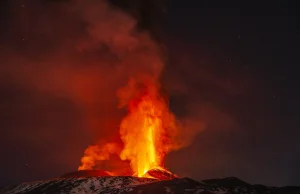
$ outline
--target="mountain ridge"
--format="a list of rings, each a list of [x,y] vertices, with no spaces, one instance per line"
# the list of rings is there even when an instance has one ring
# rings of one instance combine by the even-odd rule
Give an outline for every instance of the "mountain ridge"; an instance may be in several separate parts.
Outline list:
[[[87,172],[69,173],[60,177],[42,181],[27,182],[8,187],[0,191],[1,194],[59,194],[85,194],[104,193],[111,194],[116,193],[159,194],[166,194],[164,193],[173,194],[190,193],[207,194],[300,194],[300,187],[295,186],[281,187],[272,187],[261,185],[253,185],[234,177],[230,177],[218,179],[212,179],[204,180],[199,182],[187,177],[183,178],[176,178],[169,180],[161,180],[149,178],[142,178],[130,176],[102,176],[104,171],[99,171],[99,176],[97,176],[97,171],[85,171]]]

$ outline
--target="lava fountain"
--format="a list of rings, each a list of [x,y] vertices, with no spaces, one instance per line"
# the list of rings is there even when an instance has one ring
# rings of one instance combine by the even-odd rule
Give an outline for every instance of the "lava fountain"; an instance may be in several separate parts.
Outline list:
[[[101,43],[106,45],[114,59],[106,62],[111,67],[116,70],[115,75],[122,77],[120,84],[123,85],[123,80],[128,80],[127,84],[116,92],[119,100],[119,108],[123,108],[127,110],[127,115],[120,121],[119,132],[122,143],[118,142],[109,142],[103,145],[98,144],[89,146],[85,151],[84,155],[81,159],[81,164],[77,170],[92,170],[97,168],[97,161],[108,161],[113,160],[111,157],[117,155],[121,160],[130,162],[131,169],[133,176],[144,177],[150,177],[158,172],[168,172],[164,167],[164,159],[167,153],[180,147],[178,143],[178,125],[174,115],[169,110],[167,99],[162,94],[162,89],[160,83],[161,76],[167,59],[165,51],[161,45],[147,32],[143,30],[137,30],[136,21],[124,13],[118,10],[112,13],[118,20],[117,26],[115,23],[107,23],[107,17],[97,22],[96,33],[100,28],[97,39],[103,40]],[[117,176],[122,174],[117,170],[109,173]],[[107,33],[103,33],[102,29],[106,29]],[[104,7],[110,7],[106,3]],[[111,20],[116,22],[116,19]]]
[[[120,132],[121,138],[124,144],[124,147],[120,154],[120,158],[123,160],[130,160],[132,169],[136,176],[143,177],[151,169],[158,168],[163,170],[163,161],[166,154],[170,148],[170,140],[168,136],[175,130],[175,117],[169,110],[166,102],[159,93],[159,88],[158,84],[149,82],[137,83],[133,80],[131,80],[129,85],[131,89],[134,88],[134,92],[128,104],[128,115],[121,121]],[[121,93],[127,93],[128,89],[126,87]]]
[[[165,155],[174,148],[173,137],[177,134],[177,130],[175,117],[169,110],[167,102],[160,94],[160,85],[150,78],[148,77],[140,80],[131,79],[127,85],[127,86],[119,90],[118,93],[119,98],[126,102],[127,110],[127,114],[123,119],[120,125],[120,136],[123,143],[122,149],[118,149],[118,145],[114,143],[105,144],[100,150],[97,146],[92,146],[88,147],[82,160],[82,164],[79,168],[79,170],[89,170],[93,168],[95,161],[93,160],[109,160],[109,154],[118,154],[122,160],[130,160],[131,168],[134,173],[133,176],[144,177],[152,177],[153,171],[171,174],[170,172],[165,169],[163,163]],[[152,173],[147,173],[151,171],[152,169]]]

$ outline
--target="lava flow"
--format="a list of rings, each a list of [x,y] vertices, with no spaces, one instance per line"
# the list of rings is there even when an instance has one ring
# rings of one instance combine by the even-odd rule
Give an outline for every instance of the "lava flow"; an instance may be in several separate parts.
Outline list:
[[[120,135],[123,145],[120,152],[117,151],[115,144],[110,143],[106,145],[102,149],[94,151],[96,148],[92,146],[86,150],[85,155],[82,159],[82,164],[79,168],[79,170],[89,170],[94,167],[95,159],[105,160],[109,159],[109,154],[118,154],[122,160],[130,160],[131,168],[134,173],[133,176],[144,177],[156,177],[151,175],[164,173],[170,176],[173,174],[163,168],[164,156],[173,148],[172,139],[177,131],[174,115],[169,110],[165,99],[160,95],[159,88],[159,84],[148,80],[141,83],[134,80],[131,80],[127,86],[119,91],[119,96],[124,102],[124,98],[128,111],[127,116],[122,121],[120,127]]]

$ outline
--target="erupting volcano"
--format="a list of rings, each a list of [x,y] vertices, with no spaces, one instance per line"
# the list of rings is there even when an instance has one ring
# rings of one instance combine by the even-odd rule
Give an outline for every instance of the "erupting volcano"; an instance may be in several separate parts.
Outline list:
[[[120,107],[127,106],[127,116],[124,117],[120,125],[120,135],[123,145],[118,145],[115,143],[109,143],[105,145],[100,149],[96,146],[89,146],[85,152],[85,156],[81,160],[82,164],[79,168],[79,170],[92,170],[97,160],[108,160],[110,154],[118,154],[121,160],[130,160],[133,176],[141,177],[156,178],[160,176],[152,176],[154,169],[154,171],[170,175],[172,174],[164,168],[163,160],[166,154],[175,147],[172,141],[177,131],[175,116],[170,112],[166,101],[160,94],[160,86],[155,80],[148,77],[144,77],[138,81],[135,79],[131,79],[127,85],[127,86],[119,90],[118,93],[119,98],[122,99]]]
[[[169,148],[169,138],[170,132],[175,132],[175,120],[173,115],[169,111],[165,101],[159,94],[157,84],[147,84],[136,91],[136,94],[133,95],[128,104],[128,115],[123,120],[121,124],[120,134],[124,144],[124,148],[121,153],[120,156],[122,160],[130,159],[132,169],[137,176],[141,177],[145,175],[147,171],[153,168],[162,168],[163,164],[163,159]],[[136,85],[133,81],[128,85],[131,87]]]

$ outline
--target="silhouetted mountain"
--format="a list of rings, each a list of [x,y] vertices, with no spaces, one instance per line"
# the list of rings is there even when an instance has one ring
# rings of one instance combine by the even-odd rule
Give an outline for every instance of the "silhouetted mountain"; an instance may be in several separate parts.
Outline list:
[[[219,179],[211,179],[198,182],[188,178],[175,178],[171,180],[162,180],[146,178],[141,178],[129,176],[106,176],[106,172],[102,171],[80,171],[78,172],[70,173],[61,177],[49,180],[24,183],[3,189],[0,193],[3,194],[82,194],[107,193],[114,194],[118,193],[157,194],[171,193],[176,194],[186,193],[193,194],[191,193],[206,194],[300,194],[300,187],[283,187],[279,188],[275,187],[269,187],[261,185],[252,185],[234,177]],[[157,170],[156,173],[160,173]]]
[[[205,183],[214,185],[230,187],[239,186],[243,186],[248,187],[246,186],[251,186],[251,185],[235,177],[226,177],[228,178],[218,179],[210,179],[202,181],[205,182]]]

